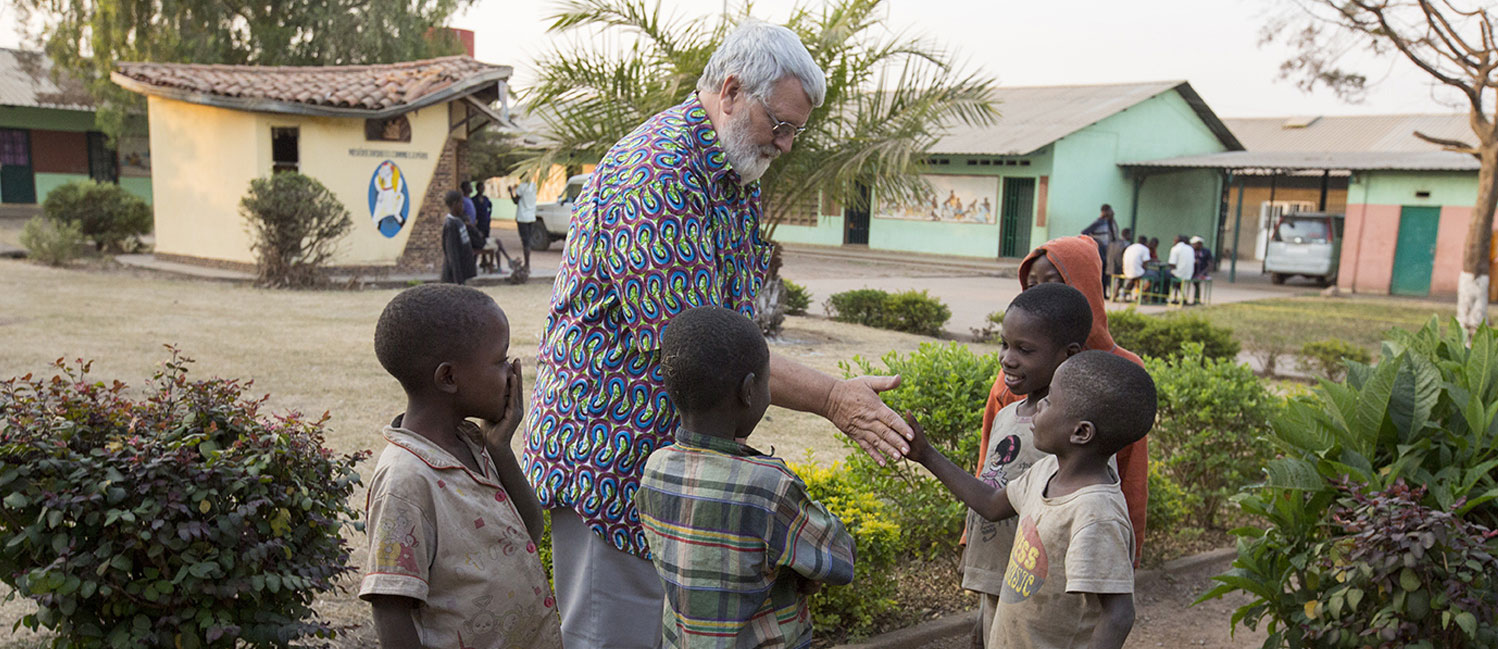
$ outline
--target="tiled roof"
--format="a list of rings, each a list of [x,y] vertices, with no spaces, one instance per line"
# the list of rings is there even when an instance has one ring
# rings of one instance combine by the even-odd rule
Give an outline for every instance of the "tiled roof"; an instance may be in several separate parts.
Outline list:
[[[121,63],[112,78],[128,90],[193,102],[254,111],[357,116],[377,116],[398,113],[492,87],[508,79],[513,68],[480,62],[470,57],[460,55],[433,59],[380,65],[289,67],[155,63]]]
[[[1021,87],[998,87],[991,95],[1001,116],[992,124],[985,126],[954,125],[932,148],[930,152],[938,154],[1026,155],[1075,132],[1156,96],[1173,90],[1180,93],[1204,123],[1230,151],[1243,148],[1186,81],[1173,81],[1095,85]]]
[[[94,110],[92,98],[82,82],[71,76],[64,76],[56,80],[52,78],[52,63],[49,58],[38,52],[0,48],[0,105],[87,111]]]

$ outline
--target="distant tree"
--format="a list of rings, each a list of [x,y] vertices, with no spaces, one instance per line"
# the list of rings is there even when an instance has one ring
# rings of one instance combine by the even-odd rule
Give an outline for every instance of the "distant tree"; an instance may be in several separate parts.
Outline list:
[[[510,175],[526,154],[521,151],[522,141],[516,136],[491,126],[480,130],[467,139],[467,153],[469,176],[476,182],[495,177]]]
[[[1470,332],[1486,321],[1490,243],[1495,208],[1498,204],[1498,108],[1488,102],[1498,102],[1498,40],[1494,40],[1498,14],[1490,0],[1294,0],[1300,10],[1273,20],[1263,32],[1265,42],[1283,38],[1295,49],[1295,55],[1280,66],[1284,76],[1296,78],[1300,87],[1308,90],[1322,83],[1347,100],[1361,98],[1368,77],[1343,67],[1343,58],[1354,51],[1371,51],[1374,55],[1403,57],[1441,83],[1459,91],[1466,104],[1475,143],[1431,137],[1417,131],[1413,135],[1451,150],[1476,156],[1480,161],[1477,198],[1466,238],[1458,294],[1457,319]]]
[[[124,133],[144,133],[143,97],[113,85],[108,76],[116,63],[133,61],[278,65],[343,65],[399,62],[462,52],[451,33],[439,29],[454,12],[471,4],[474,0],[418,0],[414,2],[375,2],[355,0],[14,0],[22,25],[32,26],[26,40],[42,47],[54,61],[57,74],[70,74],[85,81],[99,106],[97,125],[112,138]]]
[[[926,151],[953,125],[986,125],[998,116],[991,102],[992,80],[983,74],[964,70],[942,46],[886,30],[879,11],[884,0],[810,0],[794,9],[786,27],[797,33],[827,77],[827,94],[788,154],[781,156],[760,181],[767,217],[762,227],[767,238],[792,207],[815,199],[819,191],[842,206],[862,204],[861,187],[877,187],[881,198],[906,198],[926,189],[918,174],[925,168]],[[563,0],[548,31],[559,36],[557,46],[538,60],[539,82],[523,99],[530,114],[544,121],[547,139],[524,166],[538,172],[553,165],[597,161],[614,143],[656,113],[678,103],[693,90],[710,56],[729,30],[749,14],[747,5],[741,15],[686,18],[662,16],[659,4],[647,5],[647,0]],[[562,35],[588,31],[585,37],[563,40]]]

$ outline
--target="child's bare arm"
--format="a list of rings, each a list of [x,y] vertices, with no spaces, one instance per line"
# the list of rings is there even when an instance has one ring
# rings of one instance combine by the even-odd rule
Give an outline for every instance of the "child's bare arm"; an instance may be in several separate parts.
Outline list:
[[[369,597],[372,607],[372,613],[380,649],[420,649],[421,645],[417,630],[411,616],[411,609],[417,605],[417,601],[407,597],[391,595],[374,595]]]
[[[496,466],[501,483],[525,525],[533,542],[539,543],[543,532],[544,521],[542,508],[533,490],[527,481],[511,448],[511,441],[524,417],[522,369],[518,358],[512,361],[510,381],[506,389],[507,408],[504,418],[497,422],[487,422],[484,431],[485,445]]]
[[[1017,514],[1008,498],[1006,489],[996,489],[957,466],[930,445],[920,424],[907,413],[906,418],[914,433],[908,458],[915,460],[932,472],[954,495],[987,520],[992,521],[1004,520]]]
[[[1096,594],[1101,606],[1101,614],[1088,645],[1089,649],[1118,649],[1122,647],[1131,629],[1135,617],[1135,613],[1132,594],[1128,593]]]

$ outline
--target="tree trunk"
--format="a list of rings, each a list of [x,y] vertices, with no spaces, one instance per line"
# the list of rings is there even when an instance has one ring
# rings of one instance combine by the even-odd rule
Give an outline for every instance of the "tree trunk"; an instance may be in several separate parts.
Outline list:
[[[781,263],[781,246],[777,243],[772,243],[773,248],[770,264],[760,289],[756,295],[753,320],[767,338],[778,337],[786,315],[785,292],[784,285],[779,275]]]
[[[1469,335],[1486,322],[1489,290],[1489,260],[1495,207],[1498,203],[1498,142],[1485,142],[1480,147],[1481,169],[1479,173],[1477,201],[1470,222],[1464,249],[1463,268],[1459,281],[1457,301],[1457,320]]]

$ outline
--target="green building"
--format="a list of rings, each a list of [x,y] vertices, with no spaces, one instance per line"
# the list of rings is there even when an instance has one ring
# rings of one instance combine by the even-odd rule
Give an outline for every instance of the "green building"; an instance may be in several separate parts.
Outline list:
[[[92,99],[81,82],[71,78],[53,79],[51,61],[41,53],[0,48],[0,204],[29,204],[42,202],[51,190],[64,183],[91,178],[107,182],[115,182],[149,202],[151,198],[149,150],[145,138],[121,139],[118,147],[112,147],[103,133],[97,130]]]
[[[782,220],[774,234],[778,241],[832,246],[865,245],[872,249],[990,258],[1024,256],[1033,246],[1055,237],[1077,234],[1097,217],[1101,204],[1111,204],[1121,227],[1166,241],[1183,232],[1215,239],[1221,207],[1222,175],[1216,170],[1188,169],[1134,173],[1120,163],[1244,149],[1240,143],[1186,81],[1125,84],[1001,88],[993,95],[1000,117],[990,127],[955,127],[945,134],[932,149],[926,180],[930,193],[911,205],[882,200],[873,186],[867,212],[844,208],[824,200],[814,214],[802,214]],[[1199,191],[1204,184],[1216,188],[1215,193]]]

